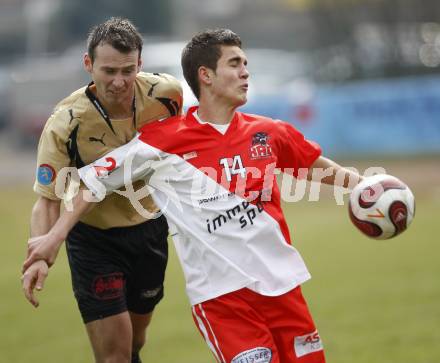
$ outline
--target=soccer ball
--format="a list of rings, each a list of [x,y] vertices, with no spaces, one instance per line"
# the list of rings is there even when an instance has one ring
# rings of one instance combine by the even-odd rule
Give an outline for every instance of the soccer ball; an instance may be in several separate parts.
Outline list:
[[[381,174],[366,178],[354,188],[350,196],[349,205],[349,212],[350,218],[354,225],[363,233],[369,237],[376,239],[388,239],[396,236],[406,230],[414,218],[415,212],[415,200],[413,194],[407,185],[395,177],[388,175]]]

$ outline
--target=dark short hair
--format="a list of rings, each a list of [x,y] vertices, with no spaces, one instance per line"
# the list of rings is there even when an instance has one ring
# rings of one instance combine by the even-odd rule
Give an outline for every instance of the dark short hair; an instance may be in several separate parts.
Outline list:
[[[200,95],[200,88],[198,76],[198,71],[201,66],[204,66],[216,71],[218,61],[221,56],[221,45],[233,46],[237,46],[241,48],[242,45],[240,37],[229,29],[216,29],[214,30],[206,30],[195,35],[185,47],[182,52],[181,63],[184,77],[198,100]]]
[[[108,20],[92,28],[89,34],[87,44],[88,54],[93,63],[95,59],[95,48],[100,45],[108,44],[122,53],[128,53],[132,51],[139,50],[139,57],[141,56],[143,41],[141,36],[136,27],[127,19],[117,17],[113,17]]]

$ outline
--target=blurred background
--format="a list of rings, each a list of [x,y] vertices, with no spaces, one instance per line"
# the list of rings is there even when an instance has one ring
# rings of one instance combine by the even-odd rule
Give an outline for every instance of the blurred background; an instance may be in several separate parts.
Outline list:
[[[285,207],[298,247],[306,259],[315,278],[304,287],[325,342],[330,362],[440,363],[440,351],[436,348],[440,335],[440,269],[437,262],[440,249],[435,243],[440,207],[440,2],[435,0],[126,0],[0,0],[0,213],[1,237],[4,241],[0,280],[0,349],[2,362],[90,362],[92,356],[70,289],[70,279],[64,255],[51,274],[38,311],[33,311],[21,295],[19,280],[30,213],[35,197],[32,192],[36,147],[40,133],[55,104],[73,91],[89,82],[88,74],[82,69],[82,56],[86,49],[86,37],[90,27],[112,16],[129,17],[144,35],[144,71],[171,73],[183,81],[180,65],[180,51],[193,34],[206,28],[227,27],[241,35],[249,61],[250,79],[249,102],[242,110],[285,120],[292,123],[310,138],[320,143],[325,153],[345,165],[357,167],[361,172],[369,166],[380,166],[408,183],[417,195],[417,214],[414,224],[399,240],[379,244],[365,239],[350,226],[345,210],[337,209],[329,191],[319,205],[305,201]],[[168,296],[160,306],[151,330],[149,348],[144,354],[144,361],[171,363],[200,363],[214,361],[193,326],[182,283],[181,272],[172,253],[167,280]],[[196,101],[184,84],[186,107]]]
[[[74,2],[59,0],[2,0],[0,10],[0,124],[3,131],[13,129],[18,142],[33,148],[43,126],[57,100],[88,82],[88,74],[82,70],[82,54],[85,50],[85,39],[91,26],[113,15],[131,18],[145,36],[144,70],[168,72],[182,79],[180,68],[180,53],[184,44],[195,32],[210,27],[229,27],[241,35],[248,55],[251,75],[250,100],[245,110],[295,122],[310,137],[320,142],[329,155],[351,153],[440,153],[440,123],[437,116],[440,112],[440,75],[440,3],[434,0],[212,0],[130,0],[126,3],[112,0],[98,1],[79,0]],[[187,87],[185,100],[187,105],[195,101]]]

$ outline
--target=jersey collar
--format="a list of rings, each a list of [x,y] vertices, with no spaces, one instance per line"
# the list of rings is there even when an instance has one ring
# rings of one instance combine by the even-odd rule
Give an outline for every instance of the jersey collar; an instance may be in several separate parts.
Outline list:
[[[225,136],[234,131],[237,127],[239,120],[240,113],[236,111],[235,110],[234,115],[230,123],[229,127],[224,135],[220,133],[208,123],[204,124],[199,123],[194,116],[193,113],[198,110],[199,106],[192,106],[187,110],[186,119],[191,127],[199,127],[204,128],[204,131],[214,133],[223,136]]]
[[[93,81],[88,84],[88,85],[85,90],[86,95],[107,124],[115,135],[116,133],[111,122],[111,120],[107,112],[104,107],[99,100],[91,90],[90,88],[94,83]],[[135,129],[136,127],[136,98],[134,95],[132,104],[133,116],[133,123]]]

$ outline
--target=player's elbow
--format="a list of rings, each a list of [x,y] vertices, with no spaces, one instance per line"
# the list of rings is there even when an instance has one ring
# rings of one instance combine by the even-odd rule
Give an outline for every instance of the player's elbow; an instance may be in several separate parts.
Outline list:
[[[60,207],[60,200],[53,200],[43,196],[40,196],[34,205],[33,210],[37,212],[41,210],[58,210]]]

